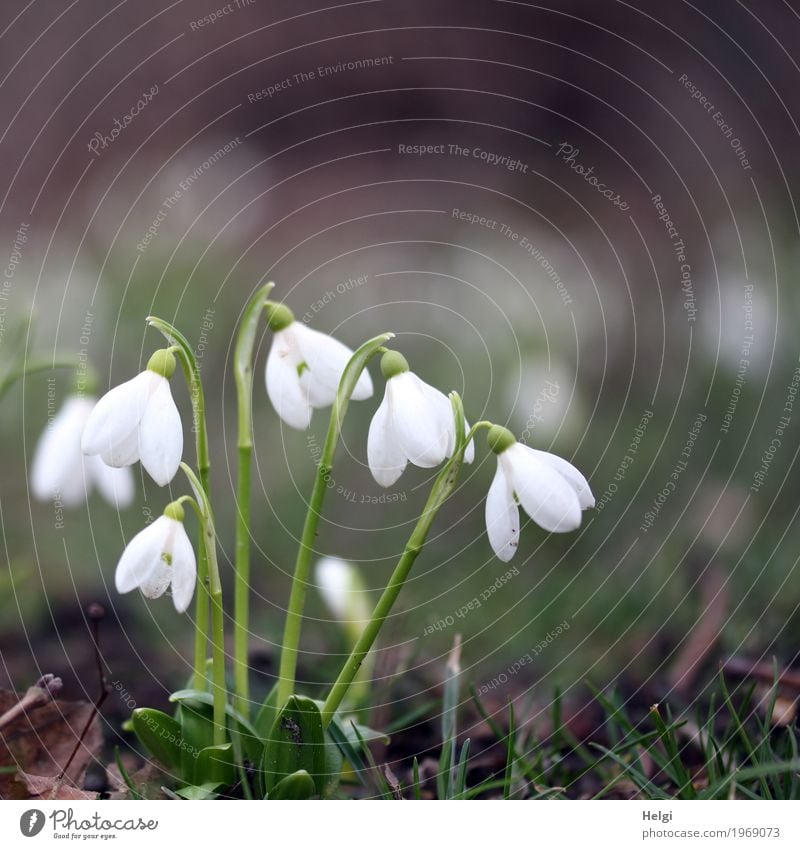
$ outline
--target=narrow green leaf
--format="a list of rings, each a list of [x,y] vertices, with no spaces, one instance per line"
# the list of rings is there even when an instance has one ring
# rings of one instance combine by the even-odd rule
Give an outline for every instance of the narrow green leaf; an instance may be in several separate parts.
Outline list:
[[[196,800],[201,801],[215,798],[222,787],[222,785],[211,782],[206,784],[196,785],[188,785],[175,791],[177,796],[187,800]]]
[[[213,783],[223,786],[230,786],[234,784],[236,773],[233,756],[233,748],[231,743],[222,745],[206,747],[199,752],[195,769],[195,783],[201,785]]]
[[[336,791],[339,785],[344,764],[344,757],[340,749],[329,735],[326,728],[325,753],[325,768],[326,782],[324,790],[324,795],[326,798],[332,796]]]
[[[181,763],[181,744],[183,737],[181,725],[173,718],[159,710],[146,708],[138,708],[133,711],[131,720],[133,729],[139,739],[150,753],[154,757],[169,769],[176,769]]]
[[[266,788],[268,795],[281,779],[300,770],[305,770],[313,777],[319,796],[324,793],[326,781],[325,768],[325,741],[320,712],[314,701],[308,698],[294,695],[290,697],[286,705],[276,718],[265,747]]]
[[[515,742],[516,730],[513,703],[509,702],[509,725],[507,739],[507,755],[504,779],[504,799],[509,799],[511,794],[513,775],[513,771],[515,760]]]
[[[474,685],[470,685],[470,695],[481,716],[497,739],[501,744],[506,738],[506,736],[492,715],[489,714],[479,697]],[[535,783],[539,782],[541,777],[520,755],[515,749],[514,755],[517,759],[519,767],[529,780]]]
[[[277,713],[277,694],[278,688],[276,684],[270,691],[263,703],[256,714],[253,725],[257,734],[262,740],[266,740],[274,724]]]
[[[590,745],[597,749],[621,767],[630,777],[637,786],[651,799],[668,800],[673,797],[666,793],[649,780],[646,775],[627,762],[613,751],[597,743],[591,743]]]
[[[136,788],[123,762],[120,751],[119,746],[115,746],[114,751],[115,761],[121,777],[130,794],[131,798],[135,800],[141,800],[142,796]]]
[[[678,788],[678,797],[684,799],[697,799],[697,794],[693,784],[691,775],[684,765],[681,756],[674,725],[667,726],[660,713],[658,705],[654,705],[649,711],[667,753],[669,759],[665,767],[665,771]]]
[[[720,684],[724,700],[732,718],[737,732],[747,754],[748,759],[755,767],[759,762],[759,758],[739,713],[734,705],[724,677],[724,672],[720,670]],[[765,799],[771,799],[772,795],[768,785],[763,775],[757,775]],[[752,688],[743,701],[742,712],[746,715],[752,693]]]
[[[183,780],[190,784],[198,783],[195,779],[195,769],[199,752],[214,745],[214,732],[213,709],[203,701],[186,699],[179,702],[176,712],[176,718],[180,725],[183,744],[181,748],[181,773]]]
[[[440,800],[446,800],[450,798],[450,783],[449,779],[453,758],[453,740],[450,738],[444,741],[440,755],[437,773],[437,798]]]
[[[239,739],[234,741],[236,745],[241,747],[242,753],[254,764],[259,763],[263,755],[263,740],[267,735],[268,731],[263,734],[239,712],[231,705],[227,703],[226,708],[229,735],[238,735]],[[196,690],[191,687],[172,693],[169,701],[181,703],[200,703],[209,707],[213,708],[213,695],[206,691]]]
[[[466,792],[466,781],[470,744],[469,738],[464,741],[461,751],[458,766],[454,789],[453,798],[458,799],[463,799]]]
[[[377,792],[380,797],[390,800],[396,798],[393,788],[389,783],[383,771],[379,769],[368,745],[361,735],[355,723],[351,722],[352,729],[357,737],[361,748],[367,759],[370,769],[368,774],[372,775]]]
[[[303,769],[286,776],[277,783],[269,794],[269,799],[274,800],[305,800],[310,799],[316,794],[316,787],[313,779],[306,770]]]
[[[443,798],[449,799],[453,797],[453,786],[456,756],[457,752],[457,709],[460,699],[460,677],[461,671],[460,664],[461,642],[460,635],[456,635],[446,666],[446,676],[444,686],[441,724],[443,748],[443,756],[439,766],[439,774],[442,780],[444,792]],[[446,749],[448,756],[448,762],[446,768],[442,761]],[[461,416],[462,426],[462,442],[463,440],[463,412]]]
[[[362,785],[364,785],[367,766],[362,757],[356,733],[352,732],[353,738],[351,739],[338,715],[335,714],[326,731],[342,754],[345,761],[352,768]]]

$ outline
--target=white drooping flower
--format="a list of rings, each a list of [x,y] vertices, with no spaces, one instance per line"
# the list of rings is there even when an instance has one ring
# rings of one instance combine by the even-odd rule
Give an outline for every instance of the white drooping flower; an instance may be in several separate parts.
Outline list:
[[[306,429],[310,423],[313,410],[331,405],[334,401],[343,372],[354,352],[342,343],[328,335],[310,328],[294,319],[292,311],[283,305],[277,304],[269,308],[269,326],[274,335],[266,365],[266,387],[271,403],[282,420],[295,429]],[[361,374],[352,395],[353,400],[365,400],[373,395],[373,384],[366,368]]]
[[[85,502],[93,488],[97,489],[104,499],[117,508],[124,508],[131,504],[135,491],[133,476],[130,469],[113,468],[105,464],[99,456],[85,457],[81,450],[81,438],[87,420],[96,402],[95,398],[71,394],[41,436],[36,448],[30,474],[31,489],[34,497],[40,500],[58,499],[65,507],[75,507]]]
[[[144,596],[151,599],[160,597],[170,587],[175,608],[180,614],[187,609],[194,593],[197,572],[195,554],[183,523],[184,511],[179,502],[171,502],[162,515],[132,538],[123,552],[116,569],[115,582],[117,590],[121,593],[126,593],[138,587]]]
[[[318,561],[315,571],[316,580],[321,596],[334,617],[347,626],[355,623],[357,635],[362,627],[370,618],[371,614],[367,592],[360,575],[354,565],[337,557],[323,557]]]
[[[183,453],[183,432],[180,416],[171,394],[169,379],[175,371],[175,356],[167,349],[156,351],[148,363],[147,369],[132,379],[112,389],[98,401],[87,420],[82,437],[82,451],[88,455],[98,455],[108,466],[123,467],[140,461],[152,478],[162,487],[170,482],[176,474]]]
[[[385,396],[371,422],[368,437],[368,463],[374,479],[384,487],[390,486],[398,480],[409,462],[422,468],[433,468],[452,455],[455,445],[455,424],[451,402],[443,393],[423,381],[409,369],[407,361],[397,351],[389,351],[382,357],[381,368],[386,380]],[[466,463],[474,460],[474,445],[471,440],[465,451]],[[465,431],[470,430],[465,420]]]
[[[518,546],[520,527],[519,504],[533,521],[549,532],[566,532],[574,530],[580,525],[582,511],[594,506],[595,501],[588,483],[583,475],[567,461],[551,453],[533,449],[518,442],[506,428],[495,425],[489,430],[488,441],[497,458],[497,470],[486,500],[485,513],[488,537],[493,550],[502,561],[510,561]]]

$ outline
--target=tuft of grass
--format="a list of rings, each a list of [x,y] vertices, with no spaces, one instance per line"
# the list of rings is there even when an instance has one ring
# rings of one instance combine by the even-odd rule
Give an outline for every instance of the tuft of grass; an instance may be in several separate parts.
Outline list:
[[[476,751],[467,739],[458,754],[456,716],[460,693],[458,665],[450,663],[444,689],[442,717],[442,744],[436,783],[437,798],[454,799],[483,798],[526,799],[563,798],[631,798],[662,801],[704,799],[800,799],[800,752],[796,719],[787,725],[776,721],[775,710],[779,689],[777,668],[772,688],[765,698],[754,698],[755,689],[741,686],[732,692],[722,673],[714,691],[700,704],[675,717],[669,704],[656,704],[636,718],[617,692],[592,692],[601,716],[588,739],[578,740],[565,721],[561,693],[556,691],[552,704],[552,719],[547,735],[539,738],[532,729],[523,739],[520,722],[511,703],[506,716],[491,713],[471,686],[471,701],[504,755],[490,776],[483,767],[480,781],[470,782],[470,754]],[[415,758],[406,795],[411,798],[421,798],[419,767]]]

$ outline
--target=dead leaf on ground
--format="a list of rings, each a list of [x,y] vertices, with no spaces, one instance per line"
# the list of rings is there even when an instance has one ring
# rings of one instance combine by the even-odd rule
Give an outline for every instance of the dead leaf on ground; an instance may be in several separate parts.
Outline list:
[[[25,786],[28,798],[34,798],[62,800],[93,800],[98,798],[98,794],[81,790],[69,784],[66,780],[61,783],[54,794],[53,791],[57,780],[57,776],[48,776],[32,775],[19,770],[16,776],[16,782]]]
[[[1,767],[15,767],[33,778],[56,778],[69,760],[85,726],[95,712],[92,703],[55,700],[20,715],[0,730],[0,799],[27,798],[28,792],[24,781],[18,781],[16,774]],[[87,766],[102,746],[102,735],[98,719],[95,715],[90,726],[67,771],[64,783],[75,789],[82,787]],[[19,702],[20,695],[9,691],[0,691],[0,713],[4,713]]]
[[[129,773],[130,780],[137,794],[146,799],[164,799],[165,797],[162,787],[165,781],[164,772],[154,764],[149,762],[139,769]],[[108,780],[112,789],[109,795],[109,799],[128,799],[133,797],[120,772],[118,767],[115,763],[109,765],[107,769]]]

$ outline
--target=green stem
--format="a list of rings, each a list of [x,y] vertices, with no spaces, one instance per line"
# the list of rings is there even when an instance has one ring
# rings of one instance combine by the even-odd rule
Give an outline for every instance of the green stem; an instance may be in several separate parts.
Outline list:
[[[4,375],[0,380],[0,399],[14,384],[14,383],[23,377],[44,371],[55,369],[68,368],[75,369],[79,366],[77,359],[66,359],[56,358],[54,359],[44,359],[27,361],[22,365]]]
[[[239,458],[237,482],[237,513],[235,551],[234,633],[234,662],[235,708],[247,718],[250,711],[248,646],[249,628],[251,480],[252,450],[252,409],[253,355],[258,326],[269,293],[274,285],[271,281],[257,291],[245,309],[237,337],[234,360],[234,373],[237,391],[238,411],[238,450]]]
[[[198,589],[195,601],[195,630],[194,653],[194,688],[204,692],[207,688],[208,624],[209,618],[208,579],[208,567],[205,549],[205,541],[201,530],[198,536],[198,566],[197,583]]]
[[[400,593],[416,560],[423,548],[429,532],[439,510],[455,488],[462,463],[464,450],[479,428],[489,426],[489,422],[478,422],[465,438],[463,411],[457,393],[451,393],[457,432],[456,443],[459,447],[437,477],[432,488],[422,513],[406,544],[403,552],[374,610],[373,614],[344,665],[325,702],[321,712],[324,728],[329,725],[374,643],[381,629]]]
[[[249,693],[249,661],[248,654],[249,620],[250,560],[250,515],[251,463],[252,447],[240,445],[237,488],[237,499],[238,505],[236,531],[235,562],[234,615],[234,650],[235,708],[245,716],[249,717],[250,700]]]
[[[212,627],[211,641],[212,645],[212,682],[214,730],[213,735],[214,745],[223,745],[226,739],[226,720],[227,690],[225,672],[224,615],[222,589],[216,552],[216,536],[213,515],[209,499],[203,488],[202,483],[187,464],[181,462],[181,467],[189,480],[197,500],[195,507],[200,524],[208,569],[208,596],[210,600]],[[206,596],[201,588],[197,593]]]
[[[285,625],[280,663],[277,701],[278,709],[282,708],[294,690],[298,654],[305,599],[321,510],[331,473],[342,425],[352,393],[359,378],[368,361],[394,334],[386,333],[369,340],[357,350],[344,370],[332,409],[329,425],[308,507],[295,566]]]
[[[201,488],[207,500],[210,499],[210,465],[204,395],[199,363],[189,342],[173,325],[155,316],[149,316],[146,320],[149,325],[157,328],[171,344],[181,363],[189,390],[192,407],[197,466]],[[197,690],[207,690],[207,677],[206,673],[208,636],[209,604],[208,594],[204,591],[196,594],[195,611],[194,685]],[[201,533],[198,539],[198,585],[205,590],[209,574],[206,547]]]

